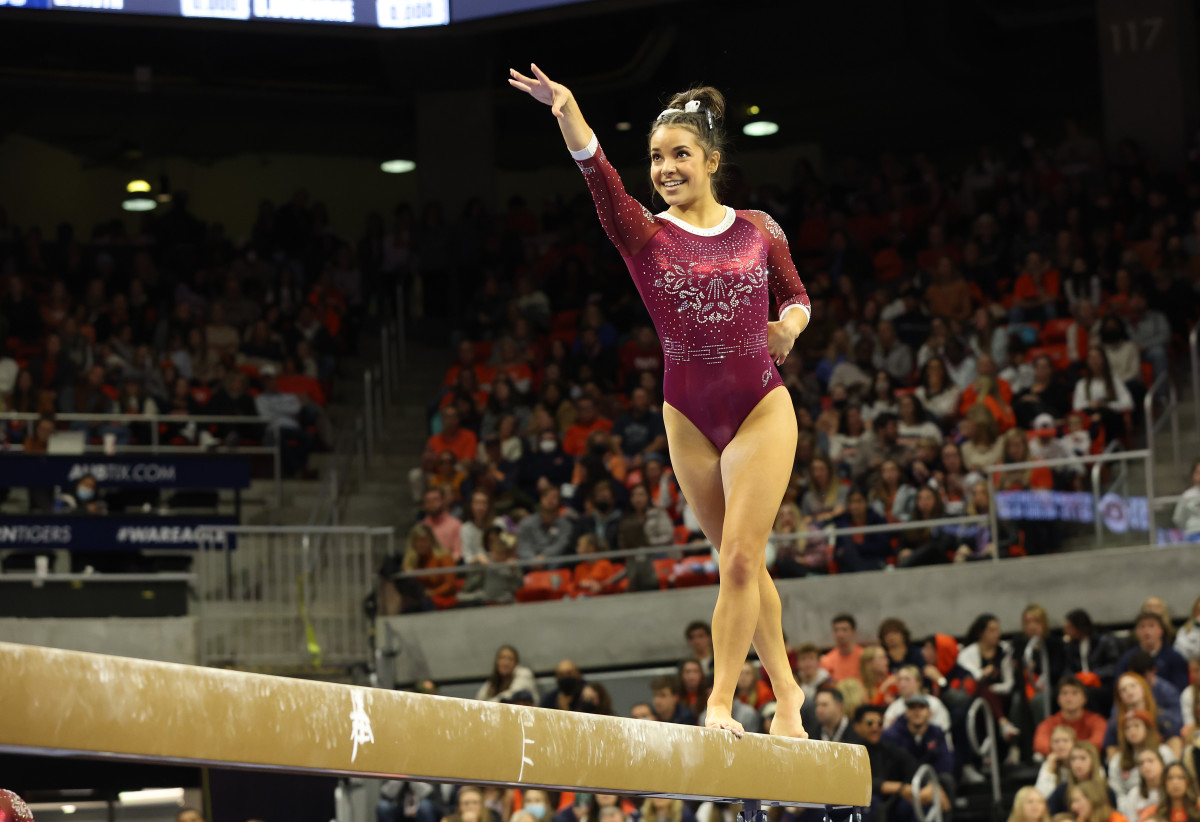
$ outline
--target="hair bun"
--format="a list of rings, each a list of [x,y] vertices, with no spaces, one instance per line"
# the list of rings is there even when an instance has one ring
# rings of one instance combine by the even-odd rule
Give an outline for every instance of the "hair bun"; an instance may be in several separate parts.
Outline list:
[[[724,95],[716,88],[709,86],[692,88],[674,95],[666,107],[682,110],[687,102],[696,101],[712,114],[714,121],[721,121],[724,116],[726,105]]]

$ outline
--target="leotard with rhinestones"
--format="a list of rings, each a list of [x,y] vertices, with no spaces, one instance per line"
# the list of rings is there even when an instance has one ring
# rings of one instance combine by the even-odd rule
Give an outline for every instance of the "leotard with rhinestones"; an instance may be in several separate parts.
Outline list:
[[[691,421],[721,453],[744,420],[765,395],[783,383],[767,348],[768,290],[775,295],[780,318],[790,309],[810,311],[809,297],[791,259],[785,234],[771,217],[763,212],[726,209],[726,217],[715,227],[701,230],[665,212],[655,215],[627,193],[616,169],[610,164],[594,135],[586,148],[571,153],[585,177],[604,230],[622,256],[656,328],[664,352],[664,399]]]

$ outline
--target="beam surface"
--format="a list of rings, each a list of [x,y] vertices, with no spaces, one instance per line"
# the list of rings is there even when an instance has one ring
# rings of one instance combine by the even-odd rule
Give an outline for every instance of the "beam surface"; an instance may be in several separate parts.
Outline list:
[[[728,732],[679,725],[507,705],[12,644],[0,643],[0,702],[6,713],[0,725],[0,750],[17,753],[113,758],[246,769],[412,779],[435,782],[492,784],[727,801],[760,800],[769,804],[858,807],[870,805],[870,767],[865,747],[749,734],[737,740]]]

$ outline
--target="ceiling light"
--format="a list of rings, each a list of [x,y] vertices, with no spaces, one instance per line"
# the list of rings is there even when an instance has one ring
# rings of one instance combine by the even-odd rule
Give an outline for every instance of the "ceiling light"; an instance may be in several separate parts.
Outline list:
[[[125,199],[122,203],[123,210],[133,212],[144,212],[154,210],[157,206],[156,200],[148,195],[141,194]]]
[[[756,105],[749,106],[748,113],[751,115],[758,115],[760,112],[760,107]]]
[[[402,159],[393,159],[381,163],[381,170],[386,173],[397,174],[411,172],[417,167],[414,161]]]
[[[129,182],[126,187],[126,191],[132,193],[142,193],[151,191],[151,186],[147,181],[138,179]]]
[[[777,123],[771,121],[761,120],[748,122],[743,128],[743,133],[748,136],[760,137],[773,135],[779,131],[779,127]]]
[[[630,131],[632,127],[631,123],[627,121],[619,121],[615,126],[617,131],[624,132]]]

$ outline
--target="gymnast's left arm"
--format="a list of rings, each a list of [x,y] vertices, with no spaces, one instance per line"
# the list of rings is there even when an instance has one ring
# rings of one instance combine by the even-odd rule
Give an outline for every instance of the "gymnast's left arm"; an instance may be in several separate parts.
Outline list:
[[[768,345],[771,356],[778,366],[785,360],[799,334],[806,328],[810,317],[810,300],[793,262],[785,234],[774,219],[762,212],[753,212],[768,243],[768,285],[778,304],[779,320],[768,324]]]

